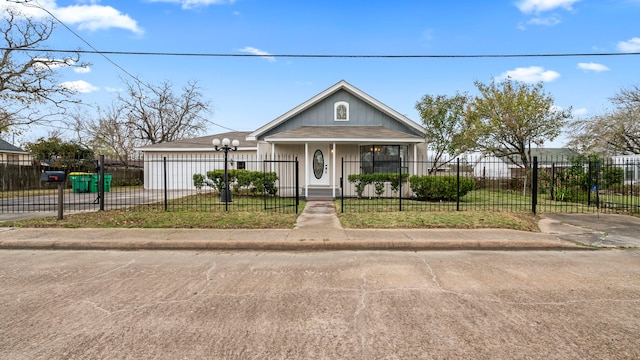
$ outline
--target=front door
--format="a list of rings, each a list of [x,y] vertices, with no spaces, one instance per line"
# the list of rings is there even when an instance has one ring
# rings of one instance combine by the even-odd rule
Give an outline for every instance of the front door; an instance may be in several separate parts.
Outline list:
[[[327,186],[330,184],[329,177],[329,160],[330,162],[328,146],[318,145],[320,146],[309,146],[310,151],[309,156],[312,158],[308,159],[310,165],[309,168],[309,185],[323,186]]]

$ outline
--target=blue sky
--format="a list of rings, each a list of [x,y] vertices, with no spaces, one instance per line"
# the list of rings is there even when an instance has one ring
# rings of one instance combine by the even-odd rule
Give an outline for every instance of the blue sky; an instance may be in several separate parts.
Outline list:
[[[488,82],[508,76],[526,82],[543,81],[545,89],[561,108],[572,107],[576,117],[595,115],[611,107],[608,99],[621,89],[640,83],[640,55],[567,57],[370,59],[354,58],[285,58],[268,56],[273,54],[411,55],[559,54],[576,53],[640,53],[640,0],[402,1],[393,1],[185,0],[72,1],[57,0],[38,0],[38,4],[48,10],[99,51],[194,53],[260,54],[264,57],[201,57],[109,55],[110,59],[145,82],[153,84],[168,80],[178,89],[191,80],[197,80],[213,106],[210,118],[213,122],[235,130],[254,130],[343,79],[419,123],[415,103],[425,94],[453,94],[457,91],[476,94],[474,81]],[[97,54],[85,54],[81,59],[92,64],[83,71],[60,69],[60,81],[81,91],[80,99],[89,104],[107,104],[123,86],[121,79],[129,76]],[[91,49],[83,41],[59,25],[48,45],[52,49]],[[23,142],[43,135],[43,128],[35,128],[20,137]],[[15,5],[37,16],[43,14],[41,10]],[[209,134],[227,131],[212,124]],[[565,140],[561,139],[546,146],[560,146]],[[11,6],[11,2],[0,0],[1,6]]]

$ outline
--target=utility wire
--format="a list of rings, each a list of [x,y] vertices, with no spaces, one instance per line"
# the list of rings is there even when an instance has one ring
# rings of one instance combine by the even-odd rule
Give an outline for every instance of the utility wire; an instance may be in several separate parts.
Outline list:
[[[149,56],[166,56],[189,57],[269,57],[292,58],[377,58],[400,59],[441,58],[445,59],[466,58],[520,58],[543,57],[596,57],[619,56],[631,56],[640,55],[640,52],[614,53],[541,53],[519,54],[414,54],[400,55],[368,54],[249,54],[227,53],[189,53],[167,52],[120,51],[77,50],[57,49],[21,48],[0,48],[2,50],[13,50],[49,52],[74,52],[82,54],[99,54],[103,56],[113,63],[106,55],[126,55]],[[114,63],[116,66],[121,67]]]

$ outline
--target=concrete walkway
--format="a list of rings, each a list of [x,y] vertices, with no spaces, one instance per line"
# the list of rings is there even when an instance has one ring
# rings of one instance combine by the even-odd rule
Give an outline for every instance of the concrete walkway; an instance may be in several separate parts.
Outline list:
[[[118,228],[98,229],[32,228],[0,228],[0,249],[57,249],[96,250],[115,249],[128,250],[161,249],[176,250],[247,250],[268,251],[353,250],[527,250],[589,249],[593,247],[580,246],[572,236],[585,229],[578,229],[557,219],[544,219],[541,223],[542,232],[537,233],[504,229],[344,229],[338,220],[333,203],[329,201],[309,201],[298,218],[294,229],[260,229],[256,230],[240,229],[229,230],[207,229],[124,229]]]

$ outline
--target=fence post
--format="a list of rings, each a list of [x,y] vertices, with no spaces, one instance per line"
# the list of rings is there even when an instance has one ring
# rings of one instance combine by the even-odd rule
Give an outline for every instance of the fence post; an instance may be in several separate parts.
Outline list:
[[[550,184],[550,197],[552,201],[555,201],[555,172],[556,174],[555,167],[555,163],[552,163],[551,186]]]
[[[164,185],[163,183],[164,193],[164,211],[167,211],[168,205],[168,195],[167,186],[168,182],[167,165],[167,160],[166,156],[164,157],[163,158],[163,177]]]
[[[533,156],[533,169],[531,185],[532,185],[532,211],[534,215],[537,213],[537,203],[538,181],[538,161],[537,156]]]
[[[460,164],[460,160],[461,159],[457,158],[457,166],[456,175],[457,185],[456,204],[456,211],[459,211],[460,209]]]
[[[402,180],[403,182],[402,175],[402,158],[400,157],[398,169],[398,176],[399,174],[398,183],[399,205],[399,211],[402,211]]]
[[[295,158],[295,185],[296,191],[295,189],[296,195],[295,199],[296,203],[295,207],[296,209],[296,214],[298,213],[299,209],[299,164],[297,156]]]
[[[587,171],[587,206],[591,206],[591,173],[593,172],[591,168],[591,159],[589,159],[589,165]],[[598,190],[599,189],[596,189],[596,193]]]
[[[595,167],[595,177],[596,177],[595,181],[596,195],[595,193],[596,199],[595,198],[596,204],[596,208],[599,209],[600,207],[599,190],[600,184],[599,186],[600,180],[599,182],[600,172],[599,170],[600,166],[600,162],[596,160]]]
[[[104,196],[104,174],[105,158],[104,154],[101,154],[99,158],[99,178],[98,189],[99,209],[100,211],[104,211],[104,203],[105,205]]]

